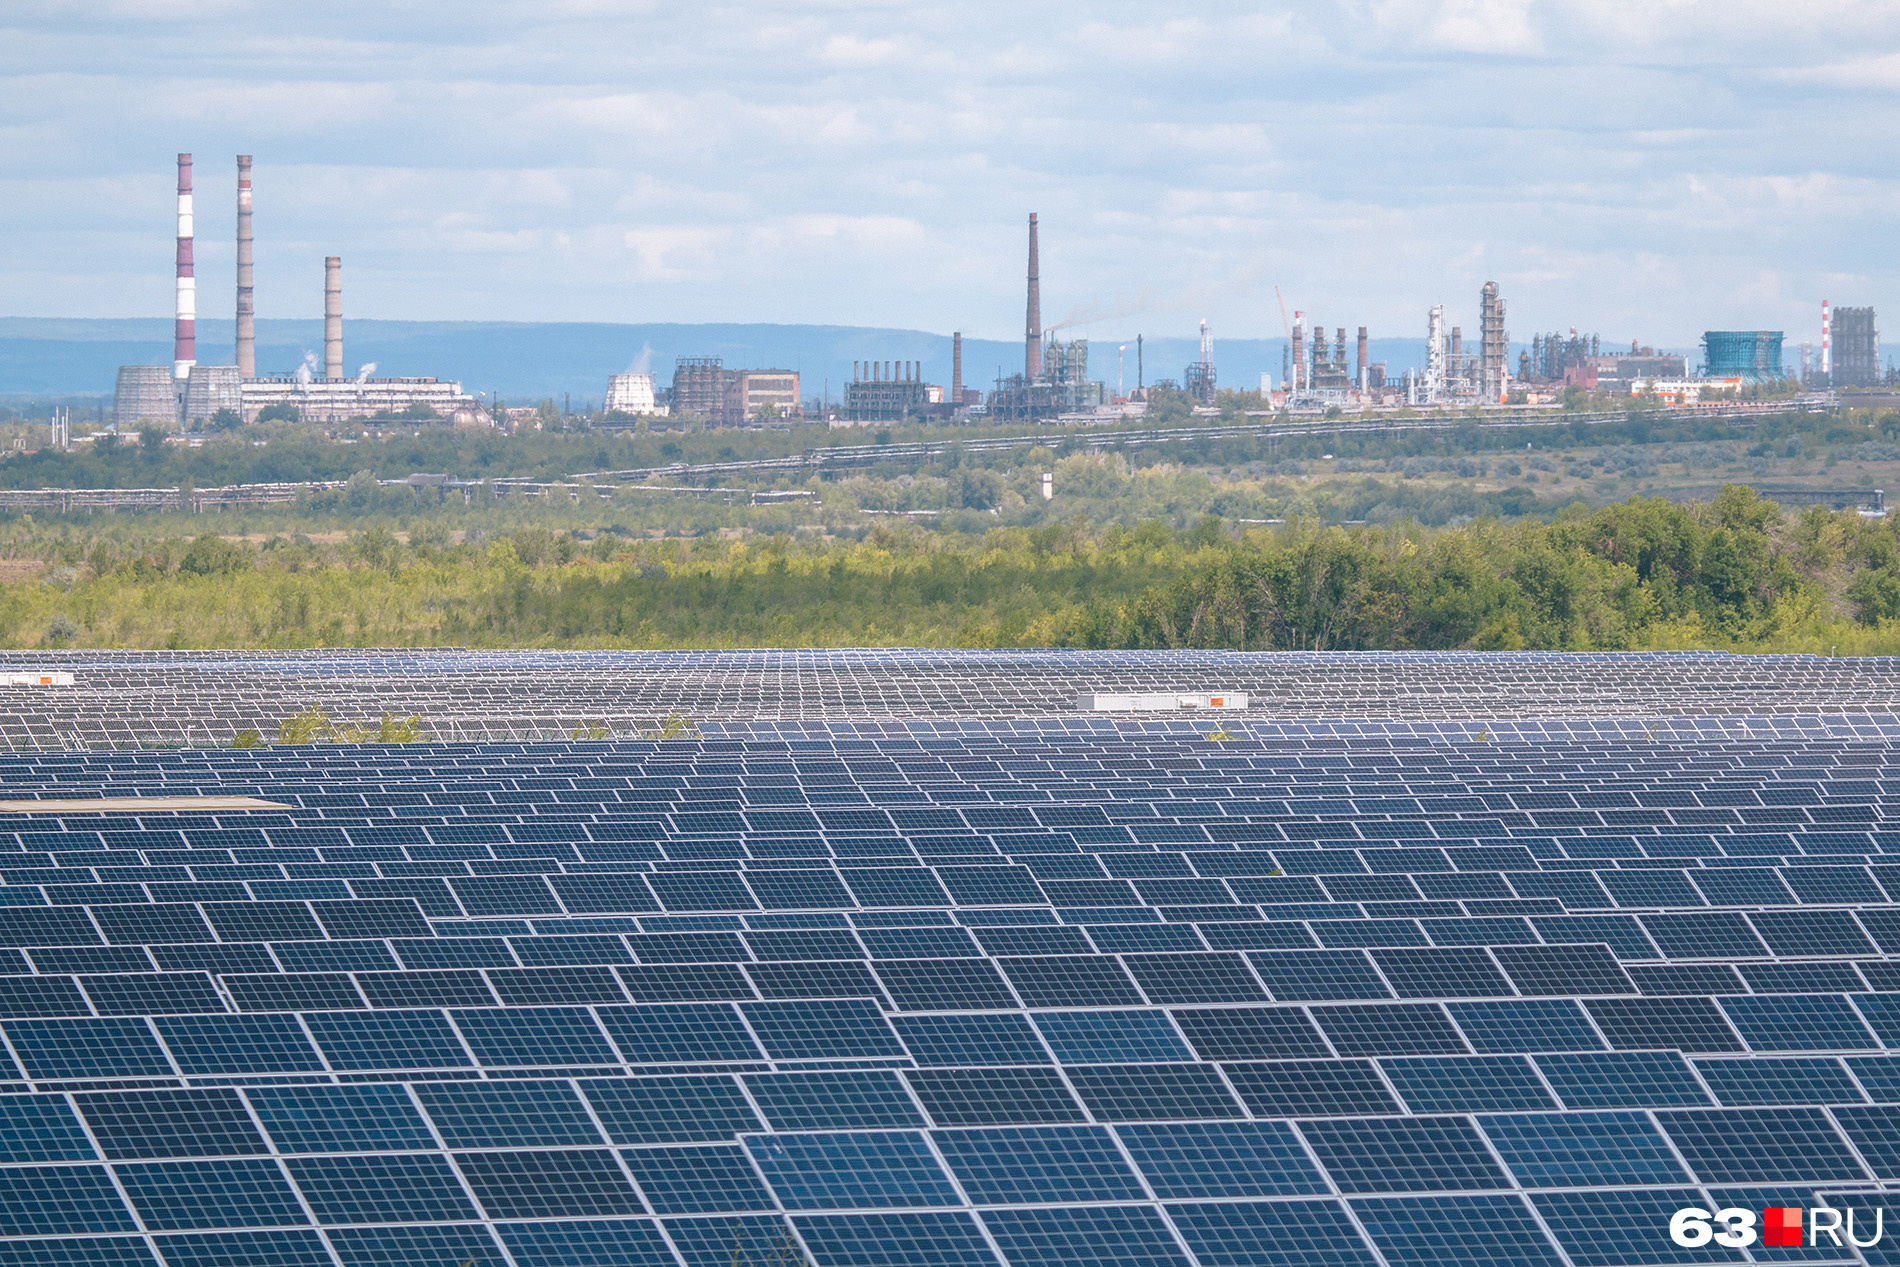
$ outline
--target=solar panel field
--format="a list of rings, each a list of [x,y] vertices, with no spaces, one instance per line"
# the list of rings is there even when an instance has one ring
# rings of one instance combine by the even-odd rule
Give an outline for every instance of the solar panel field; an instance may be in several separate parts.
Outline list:
[[[1877,1208],[1900,1175],[1900,833],[1887,828],[1897,671],[1891,662],[1714,656],[1278,656],[829,652],[678,655],[81,655],[33,661],[75,673],[74,687],[13,688],[0,730],[0,1138],[0,1263],[162,1267],[1020,1267],[1885,1262],[1886,1248],[1681,1246],[1667,1230],[1678,1209]],[[416,711],[450,743],[110,749],[136,722],[272,720],[306,704]],[[1244,714],[1082,716],[1082,691],[1250,691]],[[597,716],[622,735],[669,713],[692,719],[669,738],[515,741]]]

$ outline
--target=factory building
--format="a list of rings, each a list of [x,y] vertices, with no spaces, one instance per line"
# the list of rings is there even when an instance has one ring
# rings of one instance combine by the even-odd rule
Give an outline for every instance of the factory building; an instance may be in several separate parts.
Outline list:
[[[150,424],[160,424],[168,429],[176,425],[180,407],[178,390],[170,366],[128,366],[118,367],[115,389],[113,423],[115,428],[128,431]]]
[[[999,378],[989,400],[988,417],[1001,421],[1031,421],[1052,419],[1060,415],[1095,409],[1107,402],[1104,384],[1088,380],[1088,345],[1085,339],[1062,341],[1042,330],[1040,318],[1039,239],[1037,214],[1029,216],[1027,295],[1024,373]]]
[[[196,291],[195,287],[192,155],[178,154],[174,348],[171,367],[120,366],[112,418],[116,427],[202,425],[223,409],[238,410],[247,422],[272,405],[291,404],[303,420],[324,423],[431,416],[469,425],[486,419],[476,401],[462,391],[461,385],[428,378],[371,379],[372,364],[353,379],[343,378],[341,259],[334,256],[325,258],[323,378],[313,378],[307,369],[294,377],[258,378],[255,374],[254,265],[253,257],[251,155],[238,155],[235,366],[198,365],[195,344]]]
[[[723,370],[722,359],[715,357],[683,357],[676,360],[669,398],[671,413],[676,416],[697,415],[706,419],[709,425],[724,425],[730,371]]]
[[[637,416],[665,413],[665,407],[657,403],[653,377],[649,374],[629,374],[610,375],[602,407],[604,413]]]
[[[407,421],[440,420],[462,425],[479,425],[488,421],[478,402],[464,392],[461,384],[423,377],[395,378],[320,379],[299,375],[254,379],[242,383],[242,410],[245,421],[255,421],[262,411],[273,406],[293,406],[300,421],[323,424],[334,424],[355,421]]]
[[[853,380],[846,385],[844,402],[839,414],[840,420],[854,423],[924,418],[940,412],[945,400],[944,388],[923,381],[920,363],[913,361],[854,361]]]
[[[728,403],[728,416],[733,418],[731,425],[744,425],[761,421],[782,424],[801,413],[800,377],[797,372],[780,369],[737,370]]]
[[[1185,392],[1198,404],[1212,406],[1217,392],[1217,374],[1212,359],[1211,339],[1206,320],[1200,322],[1200,348],[1198,361],[1185,367],[1182,381]]]
[[[1688,379],[1687,357],[1662,352],[1633,340],[1627,352],[1617,351],[1603,352],[1600,335],[1579,335],[1574,328],[1567,335],[1557,332],[1535,335],[1528,350],[1520,353],[1518,378],[1525,383],[1570,386],[1622,395],[1651,382],[1674,382]]]
[[[1875,313],[1872,307],[1840,307],[1832,311],[1832,385],[1838,387],[1864,387],[1876,385],[1882,381]]]
[[[1289,337],[1283,366],[1284,404],[1303,409],[1361,406],[1394,402],[1399,391],[1413,403],[1424,403],[1440,397],[1420,396],[1409,375],[1389,381],[1386,363],[1371,361],[1369,329],[1360,325],[1350,340],[1347,327],[1335,327],[1330,339],[1326,328],[1316,320],[1309,325],[1305,311],[1295,311],[1287,328]],[[1441,396],[1459,385],[1462,362],[1454,362],[1444,343],[1443,307],[1434,307],[1427,339],[1428,363],[1436,365]],[[1453,340],[1461,337],[1454,328]],[[1456,348],[1462,359],[1462,344]],[[1263,384],[1263,394],[1272,390]]]
[[[1782,360],[1783,331],[1709,331],[1704,334],[1702,342],[1704,357],[1703,376],[1710,378],[1736,378],[1747,384],[1772,383],[1783,377]]]
[[[1023,422],[1052,419],[1061,415],[1097,409],[1106,403],[1105,385],[1088,379],[1088,340],[1060,341],[1051,334],[1042,345],[1037,360],[1041,371],[1032,379],[1016,374],[999,380],[990,398],[988,413],[991,419]]]
[[[1467,348],[1459,325],[1446,330],[1444,305],[1435,305],[1429,310],[1425,372],[1415,387],[1407,387],[1408,399],[1417,404],[1502,404],[1511,382],[1507,361],[1509,337],[1505,327],[1505,306],[1496,282],[1485,282],[1480,295],[1480,336],[1475,350]],[[1342,329],[1339,359],[1343,370],[1344,352]]]
[[[375,363],[363,366],[356,378],[344,378],[341,273],[341,257],[325,258],[324,285],[324,377],[315,379],[306,369],[296,375],[242,380],[241,389],[243,419],[248,423],[273,406],[294,407],[299,421],[328,425],[357,421],[378,422],[448,421],[458,425],[478,425],[489,421],[477,402],[463,391],[461,384],[424,377],[371,378]]]
[[[782,422],[801,413],[800,382],[798,372],[780,369],[731,370],[724,368],[721,357],[682,357],[676,361],[670,397],[671,414],[703,417],[709,427],[744,426],[762,421]]]
[[[1687,378],[1687,356],[1659,354],[1652,348],[1633,345],[1630,353],[1588,358],[1583,369],[1587,372],[1586,387],[1618,394],[1632,389],[1636,385],[1654,380],[1667,381],[1681,380]],[[1579,381],[1585,381],[1586,374],[1578,374]]]

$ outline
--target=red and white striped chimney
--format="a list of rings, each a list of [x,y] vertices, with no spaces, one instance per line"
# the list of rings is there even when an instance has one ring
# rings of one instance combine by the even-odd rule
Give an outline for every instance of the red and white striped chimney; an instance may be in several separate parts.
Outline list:
[[[195,283],[193,257],[192,154],[180,153],[177,157],[177,210],[174,379],[184,380],[195,363]]]
[[[1820,372],[1824,385],[1831,385],[1831,313],[1829,300],[1823,299],[1822,304],[1821,337],[1821,353]]]

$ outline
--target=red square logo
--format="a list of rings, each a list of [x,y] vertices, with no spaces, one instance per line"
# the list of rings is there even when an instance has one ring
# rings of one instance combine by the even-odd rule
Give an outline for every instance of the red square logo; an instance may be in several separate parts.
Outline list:
[[[1772,1207],[1764,1209],[1763,1245],[1769,1247],[1800,1247],[1802,1243],[1801,1227],[1803,1210],[1797,1207]]]

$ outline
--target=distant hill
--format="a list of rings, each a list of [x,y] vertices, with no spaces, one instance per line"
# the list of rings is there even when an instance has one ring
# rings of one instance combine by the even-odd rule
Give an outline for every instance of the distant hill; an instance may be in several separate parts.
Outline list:
[[[353,319],[345,322],[345,364],[350,374],[373,361],[378,376],[430,376],[462,382],[467,390],[499,393],[505,401],[525,403],[570,393],[575,407],[601,399],[608,374],[648,368],[664,385],[678,356],[720,356],[732,368],[783,368],[801,371],[806,392],[838,394],[857,360],[920,360],[927,382],[949,384],[951,337],[922,331],[821,325],[436,322]],[[0,318],[0,397],[109,395],[119,365],[169,363],[172,331],[169,319],[68,319]],[[1281,381],[1285,340],[1216,339],[1213,354],[1222,386],[1256,389],[1265,370]],[[258,321],[258,365],[262,373],[292,373],[308,353],[321,353],[321,320]],[[986,389],[998,374],[1021,371],[1021,342],[965,338],[965,384]],[[1181,377],[1182,367],[1199,355],[1197,338],[1145,338],[1145,381]],[[1393,374],[1422,363],[1423,338],[1371,340],[1371,359],[1386,361]],[[200,323],[199,360],[230,365],[234,358],[228,321]],[[1090,340],[1090,376],[1115,387],[1117,340]],[[1137,382],[1135,336],[1129,334],[1121,382],[1129,389]]]

